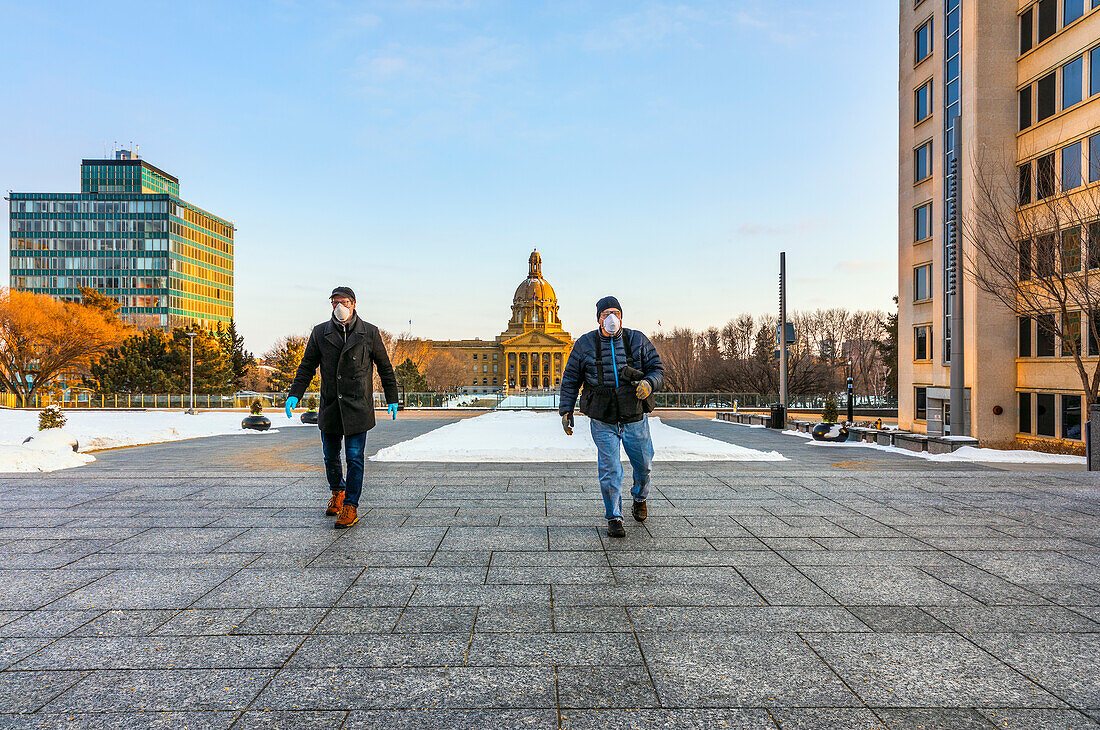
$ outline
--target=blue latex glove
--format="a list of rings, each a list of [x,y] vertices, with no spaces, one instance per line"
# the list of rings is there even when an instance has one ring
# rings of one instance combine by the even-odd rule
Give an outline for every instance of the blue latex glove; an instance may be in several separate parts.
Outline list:
[[[388,406],[388,411],[390,415],[392,420],[396,420],[398,408],[398,403],[389,403]]]
[[[291,396],[287,398],[285,408],[286,415],[288,419],[292,418],[292,410],[298,405],[299,401],[298,397]]]

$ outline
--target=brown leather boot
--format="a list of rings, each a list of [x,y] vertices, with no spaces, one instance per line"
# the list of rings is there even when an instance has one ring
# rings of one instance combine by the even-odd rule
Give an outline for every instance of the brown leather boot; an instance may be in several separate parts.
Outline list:
[[[341,509],[340,513],[334,525],[335,529],[345,529],[350,527],[358,521],[356,506],[344,504]]]
[[[343,505],[343,501],[345,496],[345,491],[340,491],[336,492],[333,492],[326,513],[327,515],[332,516],[338,515]]]

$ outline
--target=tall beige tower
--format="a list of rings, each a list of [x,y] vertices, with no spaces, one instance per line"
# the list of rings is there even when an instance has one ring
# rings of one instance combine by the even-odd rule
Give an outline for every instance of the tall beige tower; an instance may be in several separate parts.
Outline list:
[[[968,432],[990,445],[1037,438],[1080,442],[1081,386],[1067,358],[1033,347],[1034,323],[1019,322],[1013,313],[962,278],[963,333],[951,333],[949,304],[945,292],[945,171],[957,124],[961,134],[961,216],[966,217],[973,208],[973,186],[978,165],[1023,170],[1038,164],[1080,165],[1083,185],[1100,185],[1100,0],[901,0],[899,116],[899,420],[902,428],[940,434],[948,422],[951,349],[964,347],[965,421]],[[972,245],[963,236],[964,261]]]

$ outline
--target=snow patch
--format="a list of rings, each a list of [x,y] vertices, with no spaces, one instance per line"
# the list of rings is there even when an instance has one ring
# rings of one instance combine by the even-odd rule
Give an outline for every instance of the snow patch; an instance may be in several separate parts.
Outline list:
[[[573,435],[568,437],[562,429],[560,415],[520,411],[498,411],[446,425],[428,433],[381,450],[369,458],[374,461],[399,462],[594,462],[598,454],[589,434],[589,418],[577,415]],[[764,452],[709,438],[665,425],[658,418],[650,417],[649,422],[656,461],[787,461],[778,451]]]
[[[951,453],[939,454],[913,451],[899,447],[882,445],[859,441],[835,442],[823,442],[810,440],[809,445],[817,447],[868,448],[900,455],[914,457],[936,462],[1010,463],[1023,464],[1060,464],[1085,465],[1086,459],[1082,456],[1044,453],[1030,450],[1005,450],[968,446],[964,446]],[[782,431],[786,435],[796,436],[806,439],[812,439],[811,435],[795,431]]]
[[[219,435],[245,435],[262,433],[241,428],[241,422],[249,414],[238,411],[206,411],[191,415],[178,411],[82,411],[74,409],[65,411],[67,422],[65,430],[78,438],[80,452]],[[19,445],[29,435],[37,434],[38,411],[0,410],[0,444]],[[263,433],[276,433],[278,428],[306,426],[316,428],[316,424],[301,424],[297,414],[289,421],[281,411],[276,410],[267,414],[272,421],[272,429]]]

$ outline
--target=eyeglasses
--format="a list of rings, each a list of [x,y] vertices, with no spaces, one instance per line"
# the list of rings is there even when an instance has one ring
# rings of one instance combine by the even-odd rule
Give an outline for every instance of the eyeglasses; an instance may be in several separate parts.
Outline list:
[[[621,312],[616,309],[611,309],[605,311],[600,314],[598,318],[601,322],[607,317],[614,314],[621,319]]]
[[[351,300],[344,298],[335,298],[330,301],[333,307],[339,305],[349,306],[353,303]]]

